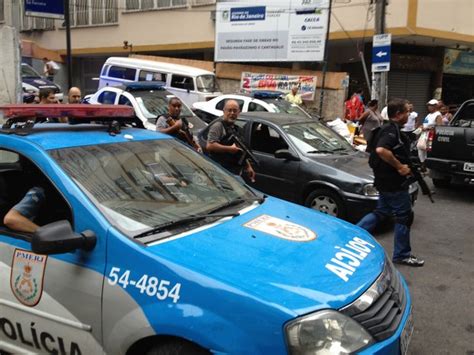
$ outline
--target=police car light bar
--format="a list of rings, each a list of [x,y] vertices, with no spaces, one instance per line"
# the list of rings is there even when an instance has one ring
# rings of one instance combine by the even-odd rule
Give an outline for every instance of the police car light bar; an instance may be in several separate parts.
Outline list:
[[[95,119],[106,120],[112,119],[125,118],[131,119],[135,116],[133,108],[125,105],[102,105],[80,104],[13,104],[9,105],[0,106],[0,118],[2,118],[20,122],[30,119],[55,118],[68,117],[69,119],[73,118],[77,121],[83,120],[88,121]]]
[[[284,94],[284,93],[280,91],[260,90],[256,90],[251,93],[254,98],[261,99],[270,99],[274,98],[274,99],[282,97]]]

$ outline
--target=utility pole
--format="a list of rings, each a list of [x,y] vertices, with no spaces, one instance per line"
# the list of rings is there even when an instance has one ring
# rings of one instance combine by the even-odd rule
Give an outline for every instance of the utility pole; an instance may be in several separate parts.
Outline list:
[[[325,43],[323,59],[323,69],[320,98],[319,113],[319,120],[323,119],[323,114],[322,109],[323,111],[324,94],[327,70],[328,58],[328,49],[329,39],[330,27],[332,8],[332,0],[329,0],[328,15],[327,27]]]
[[[70,14],[70,5],[69,0],[64,0],[64,16],[66,31],[66,52],[67,74],[68,91],[72,86],[72,66],[71,43],[71,37]]]
[[[379,107],[384,107],[387,102],[387,96],[388,74],[387,70],[382,72],[372,72],[372,89],[371,98],[379,100]],[[385,34],[385,26],[386,4],[387,0],[373,0],[375,3],[375,34]]]

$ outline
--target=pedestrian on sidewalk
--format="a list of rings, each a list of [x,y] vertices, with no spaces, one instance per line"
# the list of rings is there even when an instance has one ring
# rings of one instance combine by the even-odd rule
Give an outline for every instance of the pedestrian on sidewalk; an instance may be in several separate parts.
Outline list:
[[[431,99],[427,104],[428,113],[424,119],[422,125],[422,133],[418,139],[417,146],[418,154],[420,161],[422,165],[422,171],[426,173],[425,161],[427,157],[427,143],[430,130],[434,130],[436,125],[442,125],[442,116],[438,109],[439,103],[437,99]]]
[[[373,138],[369,144],[368,149],[370,153],[369,164],[373,170],[375,179],[374,183],[379,193],[379,197],[376,209],[364,217],[357,225],[370,232],[393,215],[395,219],[394,236],[394,247],[392,259],[394,263],[412,266],[424,266],[424,260],[418,258],[411,253],[410,236],[410,228],[414,218],[410,196],[408,190],[407,178],[411,174],[411,170],[407,163],[409,159],[409,140],[400,130],[407,121],[409,113],[409,108],[406,100],[394,98],[388,104],[389,123],[373,132]]]
[[[82,98],[81,91],[78,87],[71,87],[68,93],[68,103],[71,104],[77,104],[81,103]]]
[[[368,106],[366,110],[362,115],[359,120],[360,124],[362,125],[361,130],[364,139],[368,142],[371,137],[371,131],[376,128],[382,126],[384,122],[382,117],[378,109],[378,100],[373,100],[369,101]]]
[[[291,89],[291,92],[289,93],[285,96],[285,100],[293,104],[300,105],[304,104],[303,103],[302,99],[300,94],[298,94],[299,86],[296,84],[294,84]]]

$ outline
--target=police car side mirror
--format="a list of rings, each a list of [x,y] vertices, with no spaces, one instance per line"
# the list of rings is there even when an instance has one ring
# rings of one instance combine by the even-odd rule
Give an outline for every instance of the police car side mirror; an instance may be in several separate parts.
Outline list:
[[[77,249],[91,250],[95,247],[97,239],[94,233],[88,230],[79,234],[74,232],[68,220],[61,220],[42,226],[35,232],[31,243],[32,251],[39,254],[59,254],[73,251]]]
[[[287,149],[281,149],[276,151],[275,150],[274,157],[278,159],[283,159],[293,161],[297,161],[301,160]]]

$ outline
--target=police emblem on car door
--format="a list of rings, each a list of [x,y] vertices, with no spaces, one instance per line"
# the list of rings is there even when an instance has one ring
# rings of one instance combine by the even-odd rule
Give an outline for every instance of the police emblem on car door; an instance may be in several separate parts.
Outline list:
[[[12,262],[10,281],[10,286],[15,297],[23,304],[27,306],[35,306],[40,301],[43,291],[43,285],[44,273],[47,260],[47,256],[35,254],[26,250],[19,249],[15,249]]]

